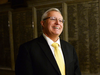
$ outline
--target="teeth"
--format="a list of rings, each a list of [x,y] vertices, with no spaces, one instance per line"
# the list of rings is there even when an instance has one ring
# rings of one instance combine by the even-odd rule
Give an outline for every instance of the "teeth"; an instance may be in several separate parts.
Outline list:
[[[54,27],[56,29],[60,29],[58,27]]]

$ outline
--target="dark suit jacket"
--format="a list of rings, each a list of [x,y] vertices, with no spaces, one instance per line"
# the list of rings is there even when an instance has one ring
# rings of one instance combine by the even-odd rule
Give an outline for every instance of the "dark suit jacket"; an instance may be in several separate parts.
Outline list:
[[[61,75],[61,74],[58,67],[54,57],[51,51],[49,46],[43,36],[39,36],[41,37],[32,40],[32,41],[25,43],[24,44],[20,46],[19,53],[16,61],[15,70],[16,75]],[[81,73],[79,67],[78,59],[74,48],[68,43],[62,40],[60,40],[61,44],[62,51],[64,56],[65,61],[66,75],[81,75]]]

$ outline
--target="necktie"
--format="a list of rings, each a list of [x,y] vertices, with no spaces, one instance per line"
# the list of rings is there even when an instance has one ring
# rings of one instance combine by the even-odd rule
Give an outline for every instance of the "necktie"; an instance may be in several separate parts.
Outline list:
[[[58,44],[57,43],[53,43],[52,45],[54,48],[54,52],[57,64],[58,64],[61,74],[61,75],[65,75],[65,66],[63,58],[59,49],[58,48]]]

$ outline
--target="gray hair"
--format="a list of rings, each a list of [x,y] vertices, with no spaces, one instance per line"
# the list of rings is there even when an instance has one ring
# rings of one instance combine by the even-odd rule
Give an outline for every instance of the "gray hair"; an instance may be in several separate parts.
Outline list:
[[[42,15],[41,20],[42,22],[44,18],[45,20],[46,16],[47,18],[48,12],[52,11],[56,11],[60,13],[61,13],[59,9],[55,8],[51,8],[49,9]]]

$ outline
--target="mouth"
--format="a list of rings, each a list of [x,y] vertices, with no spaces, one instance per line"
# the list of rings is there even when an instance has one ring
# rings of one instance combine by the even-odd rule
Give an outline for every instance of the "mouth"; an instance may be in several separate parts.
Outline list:
[[[52,27],[55,29],[61,29],[58,27]]]

